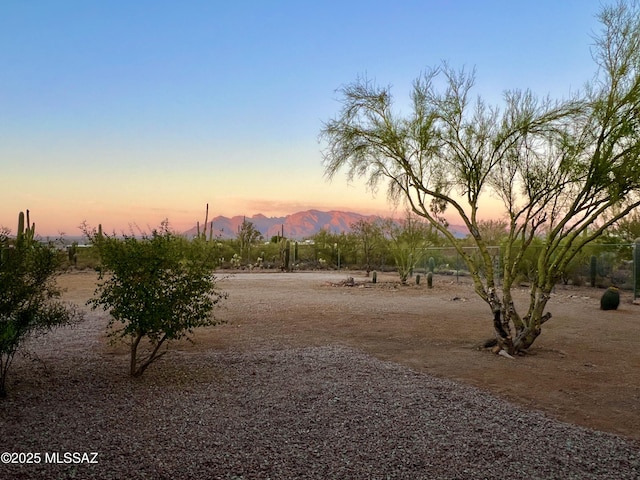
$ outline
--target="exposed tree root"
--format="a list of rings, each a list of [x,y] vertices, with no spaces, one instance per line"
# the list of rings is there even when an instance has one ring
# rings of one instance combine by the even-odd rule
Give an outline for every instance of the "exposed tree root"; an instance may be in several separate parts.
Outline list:
[[[496,338],[491,338],[487,340],[482,344],[482,348],[490,348],[496,346],[497,344],[498,343]]]
[[[512,356],[506,351],[502,349],[500,349],[497,353],[497,354],[506,358],[513,359],[515,358]]]

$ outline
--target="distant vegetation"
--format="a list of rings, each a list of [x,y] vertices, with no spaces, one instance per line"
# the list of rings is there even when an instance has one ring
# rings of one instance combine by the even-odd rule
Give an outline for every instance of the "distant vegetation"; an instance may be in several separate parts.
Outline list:
[[[402,232],[407,220],[391,224],[391,220],[361,220],[351,225],[351,233],[334,233],[324,230],[304,240],[287,239],[278,235],[266,240],[256,233],[244,238],[206,240],[205,246],[208,250],[215,268],[220,270],[275,271],[287,270],[284,263],[284,251],[289,240],[289,270],[329,270],[398,271],[399,279],[407,281],[414,273],[426,274],[429,269],[428,262],[431,257],[435,266],[435,273],[447,275],[470,275],[468,267],[456,250],[429,224],[409,215],[409,222],[419,226],[422,232],[413,246],[404,239],[410,238],[409,232]],[[625,289],[631,289],[633,284],[633,241],[640,236],[640,214],[634,213],[620,222],[610,226],[602,236],[582,249],[560,274],[557,283],[579,286],[591,284],[591,259],[596,256],[595,285],[601,289],[613,284]],[[503,264],[504,242],[508,240],[505,221],[486,221],[479,223],[496,264]],[[91,245],[71,246],[67,247],[68,260],[63,264],[76,270],[96,270],[100,264],[100,252]],[[534,239],[524,256],[516,272],[515,285],[530,284],[536,273],[538,256],[543,246],[542,239]],[[473,240],[468,236],[459,241],[466,252],[478,252]],[[390,225],[394,226],[396,241],[389,234]],[[248,221],[242,232],[253,229]],[[73,255],[68,254],[73,249]]]

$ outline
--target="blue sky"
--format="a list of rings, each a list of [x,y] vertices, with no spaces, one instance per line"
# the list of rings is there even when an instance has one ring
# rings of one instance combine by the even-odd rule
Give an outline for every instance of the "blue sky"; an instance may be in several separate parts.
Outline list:
[[[392,214],[383,191],[374,196],[360,183],[348,184],[341,175],[328,184],[323,175],[318,135],[323,123],[339,112],[336,89],[364,75],[382,85],[391,84],[400,109],[413,80],[427,68],[445,60],[455,67],[477,68],[477,93],[496,104],[505,89],[530,88],[538,94],[562,97],[580,88],[596,73],[590,50],[601,1],[582,0],[504,1],[271,1],[179,1],[4,0],[0,5],[0,163],[2,183],[0,194],[0,224],[14,229],[18,212],[29,207],[42,235],[78,234],[81,221],[111,229],[128,230],[128,224],[155,225],[167,217],[177,230],[189,228],[204,216],[204,204],[209,202],[212,214],[277,216],[311,208]]]

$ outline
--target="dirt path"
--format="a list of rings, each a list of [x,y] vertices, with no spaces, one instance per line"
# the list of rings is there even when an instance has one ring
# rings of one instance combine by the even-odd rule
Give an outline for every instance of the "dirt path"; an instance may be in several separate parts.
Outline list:
[[[379,275],[375,286],[360,272],[302,272],[298,273],[238,273],[219,281],[220,288],[230,293],[225,307],[216,313],[226,324],[196,332],[193,344],[184,342],[174,346],[176,350],[239,351],[308,346],[347,345],[380,358],[408,366],[416,370],[464,382],[498,394],[527,407],[545,411],[558,419],[640,440],[640,306],[633,305],[627,293],[617,311],[604,312],[598,309],[600,289],[558,287],[548,306],[553,315],[528,356],[508,360],[477,349],[478,343],[492,335],[487,306],[476,297],[467,279],[436,276],[433,290],[421,285],[398,286],[394,274]],[[95,284],[94,273],[76,273],[63,275],[59,281],[67,290],[66,299],[82,304],[92,295]],[[337,286],[352,275],[357,283],[354,287]],[[516,301],[526,302],[527,291],[516,292]],[[119,349],[105,345],[107,351],[117,355]]]

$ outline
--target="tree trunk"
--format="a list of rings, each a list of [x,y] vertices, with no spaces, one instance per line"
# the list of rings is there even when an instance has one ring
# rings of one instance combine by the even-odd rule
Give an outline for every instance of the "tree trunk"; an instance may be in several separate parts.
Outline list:
[[[534,342],[541,332],[541,328],[537,326],[533,328],[526,328],[521,331],[516,337],[514,344],[514,348],[516,352],[521,352],[527,350]]]
[[[521,317],[517,311],[511,293],[511,283],[505,275],[502,291],[502,299],[499,298],[495,288],[489,288],[485,299],[491,308],[493,315],[493,324],[495,335],[495,344],[501,349],[512,356],[525,351],[533,344],[541,332],[541,326],[552,317],[551,312],[543,313],[550,296],[551,285],[546,285],[544,289],[536,286],[532,287],[527,316]]]
[[[6,378],[10,361],[10,357],[9,359],[8,356],[5,363],[0,357],[0,398],[5,398],[7,394],[6,389]]]
[[[502,319],[502,310],[494,310],[494,330],[496,335],[497,343],[500,349],[504,350],[512,356],[515,352],[513,343],[512,338],[509,332],[505,327],[504,323]]]
[[[521,352],[527,350],[534,342],[541,333],[541,326],[552,317],[552,313],[548,312],[547,313],[532,321],[526,320],[528,325],[519,332],[514,342],[514,346],[517,352]]]
[[[136,375],[137,349],[142,337],[142,332],[137,332],[136,337],[131,345],[130,352],[130,375],[135,377]]]
[[[509,323],[509,318],[504,309],[502,303],[498,297],[494,288],[492,286],[488,292],[487,301],[493,313],[493,324],[498,346],[510,354],[514,353],[512,340]]]
[[[158,354],[158,351],[167,338],[166,334],[158,341],[149,356],[141,360],[139,366],[137,363],[137,348],[143,335],[142,333],[138,333],[138,335],[131,347],[131,352],[130,375],[134,377],[141,376],[148,366],[167,352],[165,351]]]

